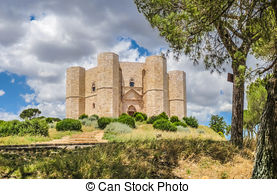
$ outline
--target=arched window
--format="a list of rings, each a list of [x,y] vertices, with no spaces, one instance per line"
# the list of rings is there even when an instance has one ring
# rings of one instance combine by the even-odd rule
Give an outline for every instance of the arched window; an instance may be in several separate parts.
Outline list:
[[[134,87],[135,85],[134,79],[132,78],[131,77],[129,84],[130,87]]]
[[[93,109],[95,109],[95,103],[93,103],[92,106]]]
[[[96,87],[94,81],[92,84],[92,92],[95,92],[96,91]]]

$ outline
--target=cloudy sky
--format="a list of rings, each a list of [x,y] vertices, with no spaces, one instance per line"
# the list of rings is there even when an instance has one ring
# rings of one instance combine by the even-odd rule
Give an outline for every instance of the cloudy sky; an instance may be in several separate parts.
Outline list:
[[[168,48],[167,43],[161,38],[156,30],[152,29],[144,17],[137,10],[132,0],[46,0],[0,0],[0,120],[6,120],[17,119],[20,112],[27,107],[38,107],[44,116],[65,117],[65,72],[67,67],[74,65],[82,66],[87,68],[95,66],[97,53],[107,51],[118,53],[121,61],[144,61],[146,56],[160,53]],[[207,124],[211,114],[218,114],[223,115],[229,124],[231,116],[231,102],[232,84],[226,81],[226,74],[219,75],[215,73],[211,74],[201,66],[193,66],[191,61],[184,55],[176,62],[171,55],[167,58],[168,70],[184,70],[187,74],[188,115],[196,116],[202,124]]]

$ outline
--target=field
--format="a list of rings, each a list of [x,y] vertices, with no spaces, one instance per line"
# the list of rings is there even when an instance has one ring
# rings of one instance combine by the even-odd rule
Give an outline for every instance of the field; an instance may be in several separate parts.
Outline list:
[[[220,179],[233,178],[237,179],[250,178],[253,164],[255,143],[252,141],[245,141],[244,149],[240,150],[231,145],[226,139],[222,137],[206,126],[201,126],[197,129],[189,128],[189,131],[166,132],[153,129],[152,125],[141,123],[136,123],[137,127],[130,133],[114,135],[107,134],[103,137],[109,140],[110,143],[89,148],[70,150],[25,151],[19,152],[18,151],[0,152],[0,178],[183,178],[187,179],[192,178],[199,178]],[[59,138],[65,135],[72,135],[72,132],[56,132],[53,128],[50,134],[50,139]],[[30,140],[22,140],[21,143],[26,142],[34,142],[34,139]],[[86,128],[82,131],[97,130],[92,128]],[[37,139],[41,142],[45,140]]]

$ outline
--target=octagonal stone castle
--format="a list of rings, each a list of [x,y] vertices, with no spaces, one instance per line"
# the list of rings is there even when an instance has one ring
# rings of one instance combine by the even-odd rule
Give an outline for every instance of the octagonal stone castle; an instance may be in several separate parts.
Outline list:
[[[77,118],[82,114],[92,115],[96,114],[100,116],[113,117],[117,117],[124,112],[131,115],[137,112],[141,112],[145,113],[149,116],[156,115],[164,112],[171,116],[175,115],[181,118],[187,115],[186,96],[186,74],[182,71],[171,71],[167,72],[167,68],[166,59],[161,56],[151,56],[147,57],[145,63],[133,62],[120,62],[118,55],[110,52],[106,52],[98,55],[98,66],[87,70],[81,67],[71,67],[67,69],[66,82],[66,118]]]

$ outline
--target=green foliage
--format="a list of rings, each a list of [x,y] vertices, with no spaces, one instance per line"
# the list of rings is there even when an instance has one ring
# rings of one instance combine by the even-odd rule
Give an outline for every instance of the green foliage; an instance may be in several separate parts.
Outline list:
[[[156,120],[153,125],[154,128],[157,129],[163,130],[166,131],[177,131],[177,127],[170,122],[169,120],[163,119],[158,119],[160,120]]]
[[[143,115],[139,113],[140,114],[136,114],[134,117],[136,121],[140,121],[140,122],[144,121],[144,119]]]
[[[225,131],[227,126],[226,122],[225,122],[223,117],[216,115],[212,115],[211,118],[209,125],[211,129],[213,129],[215,132],[225,134]]]
[[[79,120],[81,120],[89,117],[87,116],[89,115],[83,114],[79,116]]]
[[[21,121],[16,120],[4,122],[3,121],[0,125],[0,137],[2,137],[14,135],[21,135],[19,136],[27,135],[31,135],[35,136],[39,135],[44,136],[48,136],[48,130],[49,128],[47,123],[45,120],[37,119],[31,119],[33,120],[28,120],[20,122]]]
[[[18,127],[19,131],[19,135],[23,136],[24,135],[31,135],[35,136],[39,135],[44,136],[49,136],[49,135],[48,131],[49,127],[46,121],[45,120],[37,119],[33,119],[29,121],[28,120],[26,121],[20,122],[17,127]]]
[[[160,118],[157,116],[151,116],[149,119],[148,117],[147,124],[152,124],[157,120]]]
[[[191,127],[196,128],[198,128],[199,124],[198,125],[198,121],[195,117],[191,116],[189,117],[184,117],[183,119],[186,123],[188,125]]]
[[[179,122],[180,121],[178,117],[179,116],[171,116],[170,118],[170,122],[175,123],[175,122]]]
[[[52,117],[49,117],[45,119],[47,123],[52,123],[61,121],[61,119]]]
[[[59,121],[56,125],[57,132],[58,131],[70,131],[74,130],[78,131],[81,130],[82,126],[81,122],[79,120],[71,119],[65,119],[61,121]]]
[[[139,112],[135,112],[133,116],[135,119],[137,115],[140,114],[143,116],[143,121],[146,121],[147,119],[147,115],[145,113]]]
[[[253,133],[256,133],[256,126],[259,126],[261,120],[260,119],[262,115],[265,105],[267,97],[267,91],[265,88],[267,81],[268,80],[264,79],[257,78],[256,80],[249,85],[248,85],[246,93],[247,103],[247,110],[244,110],[244,129],[247,131],[250,138],[253,138]]]
[[[42,113],[41,112],[40,110],[35,108],[36,109],[32,108],[27,109],[23,110],[20,114],[20,118],[25,119],[29,119],[29,120],[38,116]]]
[[[177,126],[181,126],[185,128],[187,127],[187,124],[183,122],[179,121],[173,123],[177,128]]]
[[[168,115],[164,112],[162,112],[162,113],[158,115],[159,120],[160,119],[164,119],[168,120],[169,119]]]
[[[106,126],[112,122],[112,118],[106,117],[102,117],[100,118],[99,118],[97,122],[98,122],[98,126],[100,129],[104,129]]]
[[[99,118],[99,116],[95,114],[91,115],[89,118],[91,121],[91,118],[95,118],[94,121],[95,119],[98,120]]]
[[[15,135],[19,134],[19,130],[18,126],[20,123],[20,121],[16,120],[12,120],[14,121],[5,121],[1,123],[0,128],[0,136],[4,137],[6,136]]]
[[[117,134],[128,133],[132,132],[132,128],[125,124],[117,122],[113,122],[109,124],[105,127],[104,132],[107,133]]]
[[[121,115],[117,120],[117,122],[119,122],[127,125],[132,128],[133,128],[137,127],[135,126],[135,122],[134,118],[128,115]]]

